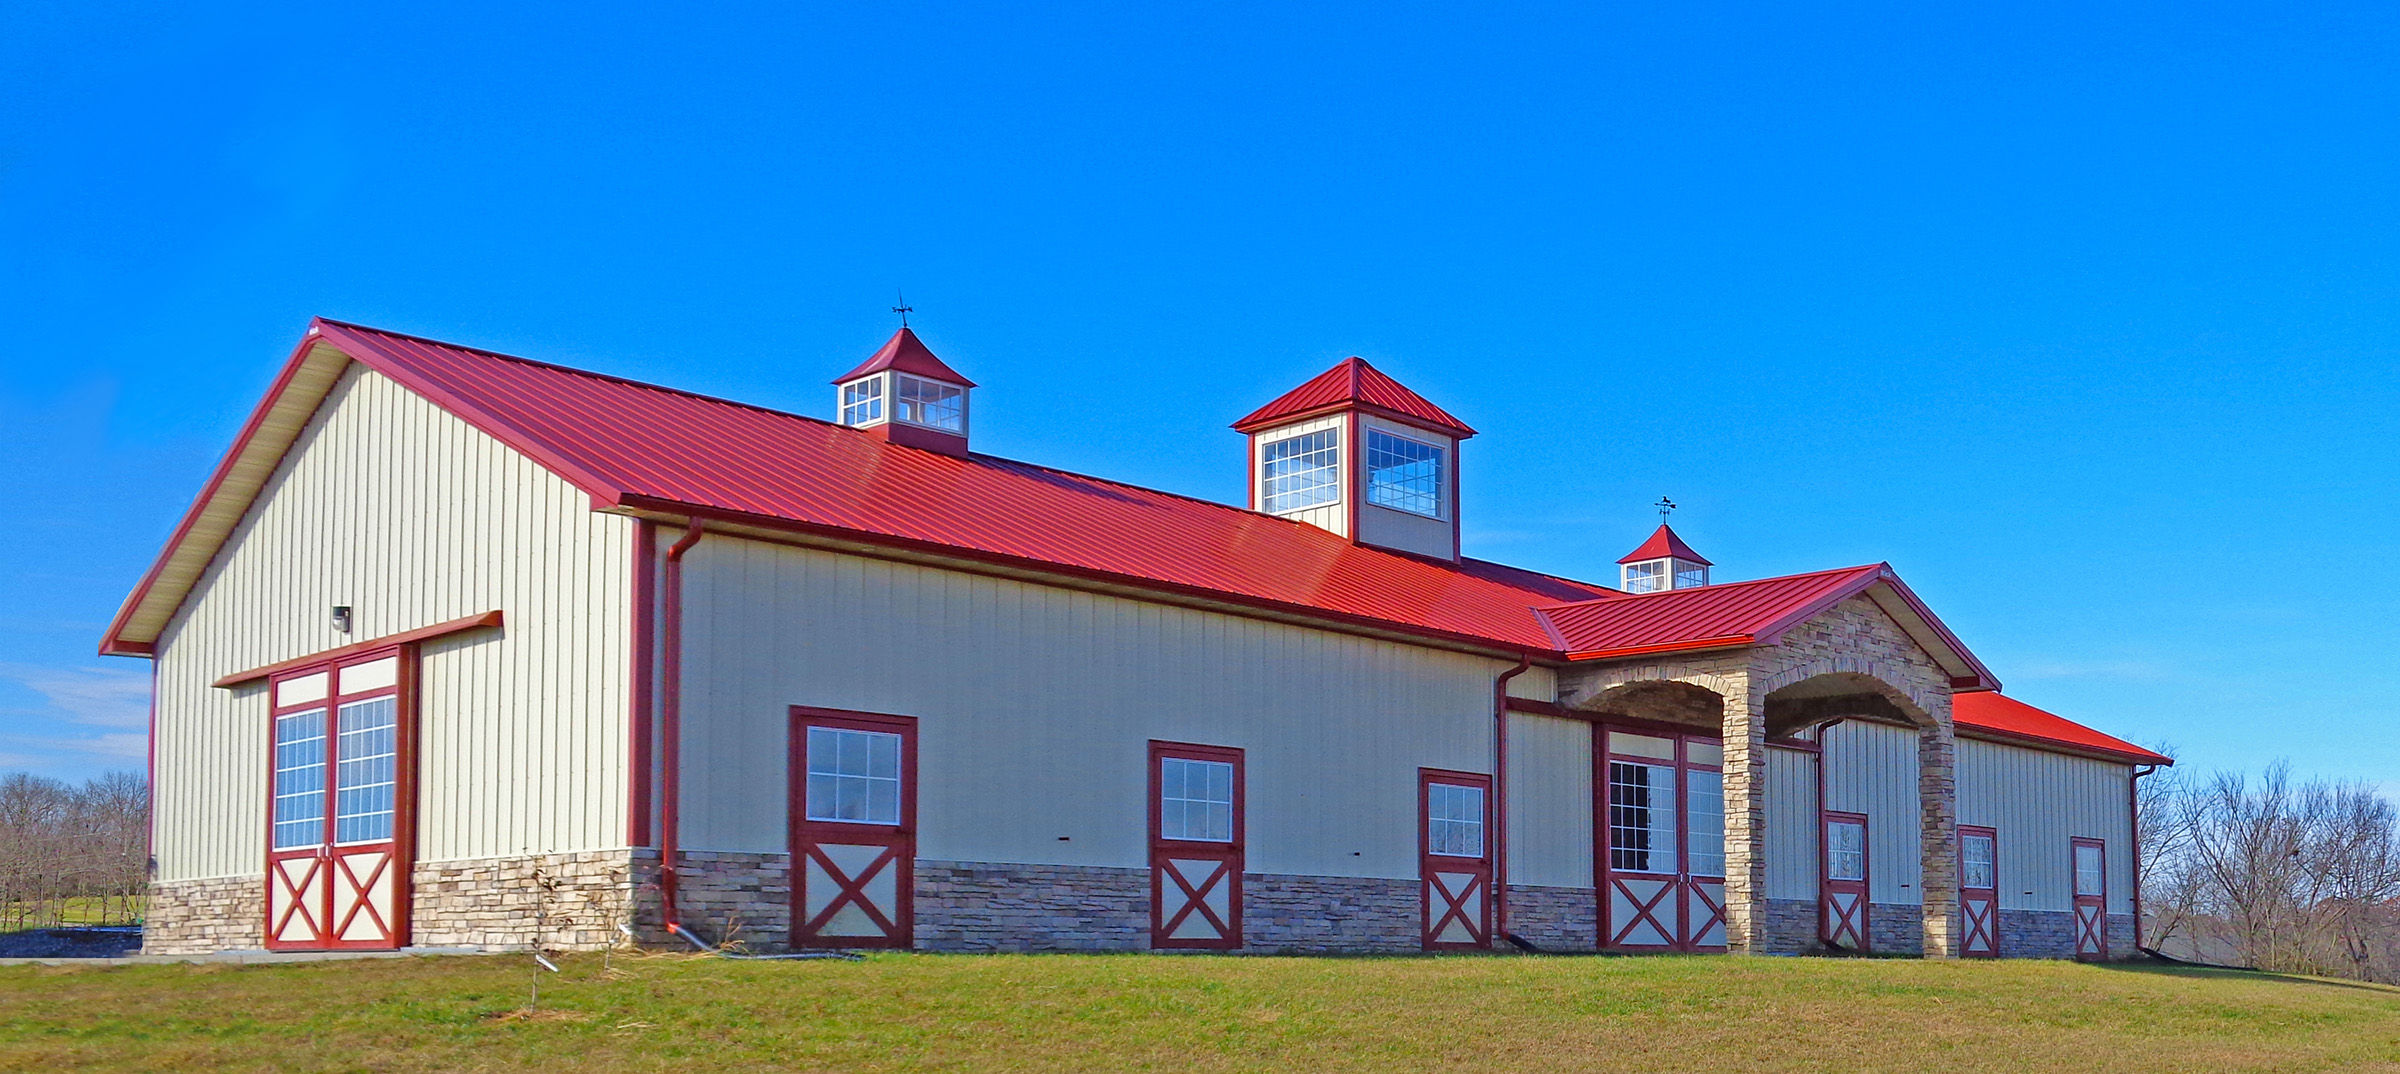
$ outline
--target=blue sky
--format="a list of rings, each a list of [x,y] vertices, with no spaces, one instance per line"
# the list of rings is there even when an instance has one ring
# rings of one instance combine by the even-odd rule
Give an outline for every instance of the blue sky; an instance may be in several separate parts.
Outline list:
[[[586,4],[537,13],[431,3],[374,15],[314,6],[245,14],[23,0],[0,7],[0,454],[16,483],[16,524],[0,528],[0,764],[74,777],[141,763],[146,664],[92,656],[97,637],[307,322],[323,314],[830,416],[826,383],[888,335],[893,289],[905,286],[928,344],[976,381],[980,449],[1222,500],[1240,496],[1239,440],[1224,424],[1347,354],[1361,354],[1481,429],[1462,459],[1468,553],[1581,577],[1606,577],[1673,495],[1678,528],[1732,580],[1887,559],[2022,698],[2213,769],[2289,756],[2303,772],[2400,784],[2395,495],[2400,479],[2400,16],[2387,6],[1740,6],[1022,5],[666,10]]]

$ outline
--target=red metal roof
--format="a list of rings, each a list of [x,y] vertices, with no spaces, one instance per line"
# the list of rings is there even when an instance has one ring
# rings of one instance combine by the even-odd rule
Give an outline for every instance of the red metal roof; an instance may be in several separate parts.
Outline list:
[[[1954,721],[1961,729],[1972,729],[2031,743],[2071,747],[2078,750],[2107,755],[2138,764],[2173,764],[2172,759],[1996,692],[1954,694],[1952,701]]]
[[[1246,433],[1292,421],[1350,409],[1360,409],[1462,439],[1474,436],[1476,431],[1357,356],[1352,356],[1233,424],[1235,430]]]
[[[971,388],[976,385],[935,356],[908,327],[903,326],[877,351],[866,362],[831,382],[838,384],[888,369],[948,382]]]
[[[601,503],[874,538],[893,544],[1133,583],[1220,599],[1364,621],[1508,648],[1548,652],[1552,647],[1531,606],[1615,595],[1613,590],[1481,561],[1446,562],[1374,549],[1315,527],[1237,508],[981,454],[959,457],[894,444],[860,430],[787,413],[357,326],[319,321],[323,337],[346,354],[433,399],[560,473]]]
[[[1538,612],[1557,637],[1560,649],[1572,657],[1620,656],[1650,652],[1772,643],[1771,635],[1797,612],[1828,607],[1879,579],[1887,570],[1881,564],[1800,575],[1633,595],[1540,608]]]
[[[1662,523],[1642,545],[1618,561],[1623,564],[1669,557],[1678,558],[1706,566],[1714,565],[1689,548],[1669,526]]]

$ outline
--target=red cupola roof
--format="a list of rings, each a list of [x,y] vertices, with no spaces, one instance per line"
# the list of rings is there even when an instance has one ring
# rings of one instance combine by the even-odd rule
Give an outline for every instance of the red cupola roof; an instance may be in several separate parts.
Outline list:
[[[1677,558],[1704,566],[1714,566],[1711,562],[1702,557],[1683,542],[1670,526],[1663,523],[1642,545],[1618,561],[1622,564],[1665,558]]]
[[[839,384],[889,369],[972,388],[975,384],[948,366],[932,353],[909,328],[904,326],[864,363],[831,382]]]
[[[1362,359],[1354,355],[1233,424],[1232,429],[1246,433],[1319,415],[1355,409],[1465,440],[1476,431]]]

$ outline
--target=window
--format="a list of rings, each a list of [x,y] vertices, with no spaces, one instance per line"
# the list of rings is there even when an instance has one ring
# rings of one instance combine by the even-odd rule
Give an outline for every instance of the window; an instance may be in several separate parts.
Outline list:
[[[1368,477],[1367,503],[1435,518],[1441,517],[1441,496],[1443,449],[1435,445],[1371,429],[1366,434]]]
[[[1677,872],[1674,766],[1611,760],[1609,767],[1609,811],[1611,867],[1616,870],[1670,873]]]
[[[956,386],[900,374],[898,381],[895,415],[899,420],[919,425],[956,432],[964,430],[964,390]]]
[[[1428,852],[1437,855],[1479,858],[1484,854],[1484,792],[1482,788],[1434,782],[1427,784]]]
[[[900,734],[813,726],[807,730],[807,790],[806,815],[808,820],[897,825],[901,822]]]
[[[842,424],[860,427],[883,420],[883,377],[877,376],[842,386]]]
[[[1281,513],[1332,503],[1339,500],[1339,453],[1336,430],[1328,429],[1275,441],[1262,446],[1262,506],[1268,513]]]
[[[1707,567],[1678,560],[1675,565],[1675,589],[1702,587],[1707,584]]]
[[[1725,871],[1723,778],[1721,772],[1687,767],[1686,804],[1689,873],[1702,876],[1723,876]]]
[[[274,722],[275,748],[273,839],[275,850],[322,844],[324,831],[326,746],[325,741],[325,710],[320,708],[277,717]]]
[[[2104,894],[2104,856],[2103,847],[2095,843],[2079,842],[2074,845],[2075,894],[2079,896],[2096,897]]]
[[[1231,763],[1170,757],[1160,759],[1160,839],[1230,843],[1233,839],[1233,789],[1234,767]]]
[[[1830,821],[1826,826],[1827,850],[1827,879],[1839,881],[1862,881],[1866,879],[1867,855],[1865,825],[1852,821]]]
[[[1965,834],[1961,839],[1962,888],[1978,890],[1996,888],[1995,841],[1992,836],[1983,834]]]
[[[339,713],[338,769],[336,775],[336,843],[349,843],[387,840],[393,837],[397,750],[397,699],[389,696],[340,706]]]
[[[1666,589],[1666,564],[1662,561],[1651,561],[1626,565],[1623,570],[1624,590],[1629,593],[1645,593]]]

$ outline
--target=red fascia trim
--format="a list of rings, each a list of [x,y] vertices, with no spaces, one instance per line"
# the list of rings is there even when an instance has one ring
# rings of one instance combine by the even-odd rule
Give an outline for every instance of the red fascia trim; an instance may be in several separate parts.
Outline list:
[[[119,642],[119,635],[156,583],[173,554],[199,520],[205,508],[229,476],[231,470],[300,369],[320,336],[313,326],[296,347],[171,535],[147,572],[121,606],[106,631],[99,651],[100,655],[154,656],[156,643]]]
[[[404,645],[471,630],[502,627],[504,620],[503,611],[493,610],[480,615],[464,617],[344,646],[221,677],[210,685],[219,688],[229,688],[320,663],[340,660],[362,653]]]
[[[1002,566],[1037,574],[1047,574],[1288,614],[1296,617],[1365,628],[1465,646],[1484,652],[1531,652],[1544,659],[1563,659],[1558,651],[1528,647],[1509,640],[1443,630],[1230,592],[935,542],[686,503],[646,495],[628,494],[617,503],[623,507],[691,518],[702,518],[923,554],[928,556]]]
[[[1729,635],[1715,638],[1598,650],[1568,652],[1563,657],[1571,661],[1610,658],[1668,652],[1676,652],[1707,649],[1742,647],[1761,643],[1757,635]]]
[[[2068,752],[2094,759],[2138,765],[2172,766],[2173,759],[2145,751],[2129,752],[2045,736],[2013,732],[1953,721],[1956,735],[2004,744],[2046,749],[2055,752]]]

